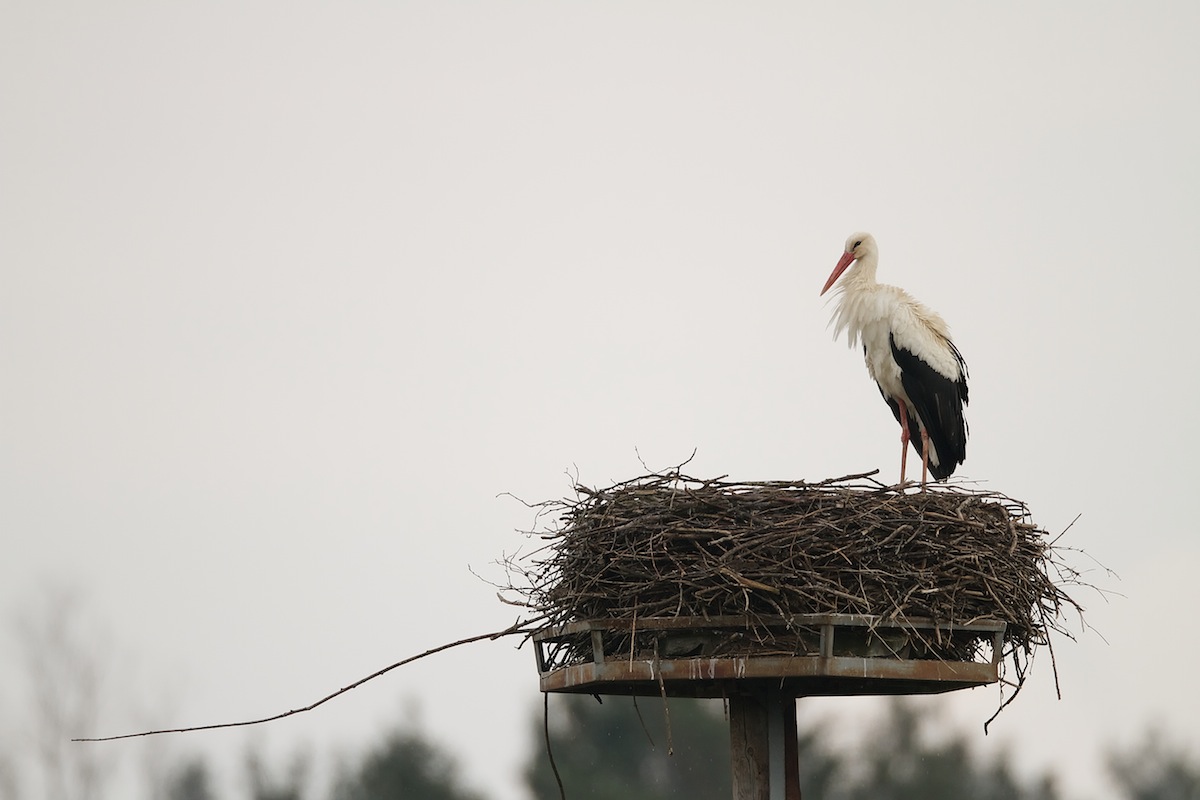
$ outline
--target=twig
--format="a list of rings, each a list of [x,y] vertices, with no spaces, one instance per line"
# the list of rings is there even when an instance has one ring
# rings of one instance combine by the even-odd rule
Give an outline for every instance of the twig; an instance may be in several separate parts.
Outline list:
[[[673,739],[668,700],[661,668],[658,662],[658,654],[656,649],[655,658],[655,673],[656,671],[661,697],[663,702],[664,718],[666,730],[667,742],[667,750],[668,756],[673,756]]]
[[[543,707],[544,715],[543,721],[545,745],[548,757],[560,794],[560,800],[566,800],[566,796],[564,786],[556,764],[552,750],[550,736],[548,718],[548,704],[549,692],[543,693],[544,701]]]
[[[270,722],[313,710],[327,702],[399,667],[431,655],[456,647],[488,639],[492,640],[511,635],[531,633],[529,620],[519,620],[511,626],[503,630],[470,637],[436,647],[389,665],[334,692],[307,706],[263,718],[236,722],[212,724],[171,729],[163,729],[102,737],[72,738],[73,742],[100,742],[171,733],[179,733],[249,726]]]
[[[1068,525],[1051,541],[1051,545],[1056,544],[1073,526],[1080,518],[1082,515],[1081,513],[1076,515]]]
[[[638,705],[636,693],[631,695],[635,712],[641,727],[652,749],[656,746],[650,732],[647,727]]]

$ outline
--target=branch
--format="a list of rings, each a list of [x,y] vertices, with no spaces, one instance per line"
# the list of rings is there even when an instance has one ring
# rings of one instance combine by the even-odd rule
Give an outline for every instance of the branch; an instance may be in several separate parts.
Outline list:
[[[264,718],[235,722],[169,729],[155,730],[103,737],[85,738],[72,738],[72,742],[99,742],[170,733],[178,733],[248,726],[271,722],[291,716],[310,711],[339,696],[397,668],[420,659],[452,648],[486,639],[494,640],[506,636],[518,634],[526,634],[531,632],[525,627],[530,621],[519,620],[511,626],[500,631],[476,635],[432,648],[415,656],[411,656],[381,669],[338,690],[305,707],[295,709]]]

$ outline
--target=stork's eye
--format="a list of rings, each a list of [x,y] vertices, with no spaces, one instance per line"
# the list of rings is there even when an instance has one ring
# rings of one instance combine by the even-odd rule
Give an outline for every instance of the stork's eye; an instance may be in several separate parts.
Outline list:
[[[855,249],[859,247],[862,243],[862,240],[857,240],[859,241],[855,241],[853,246]]]

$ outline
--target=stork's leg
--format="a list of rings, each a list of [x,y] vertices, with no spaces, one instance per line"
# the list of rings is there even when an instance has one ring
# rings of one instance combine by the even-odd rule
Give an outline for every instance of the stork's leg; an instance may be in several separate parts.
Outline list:
[[[901,434],[901,443],[902,449],[899,484],[903,485],[905,481],[906,463],[910,435],[907,418],[906,404],[902,401],[897,404],[902,429]]]
[[[930,445],[928,433],[924,428],[921,429],[922,445],[922,476],[921,483],[922,491],[925,489],[927,481],[929,450]]]

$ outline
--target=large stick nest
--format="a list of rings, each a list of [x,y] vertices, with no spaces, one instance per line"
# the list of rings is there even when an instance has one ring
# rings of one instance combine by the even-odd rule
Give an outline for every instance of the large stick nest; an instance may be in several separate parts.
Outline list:
[[[580,620],[726,616],[779,617],[818,613],[864,614],[890,621],[924,617],[955,626],[987,619],[1007,622],[1005,661],[1015,667],[1018,686],[1034,648],[1048,643],[1051,632],[1069,633],[1063,627],[1064,612],[1081,609],[1061,587],[1079,583],[1079,574],[1059,561],[1047,534],[1032,523],[1024,504],[999,494],[939,484],[923,492],[900,492],[869,479],[872,473],[818,482],[735,482],[693,479],[676,471],[644,476],[601,489],[576,486],[576,499],[542,503],[540,519],[553,518],[549,528],[529,532],[549,542],[532,554],[507,559],[511,588],[550,625]],[[967,660],[989,646],[983,636],[964,647],[962,637],[926,643],[925,657]]]

